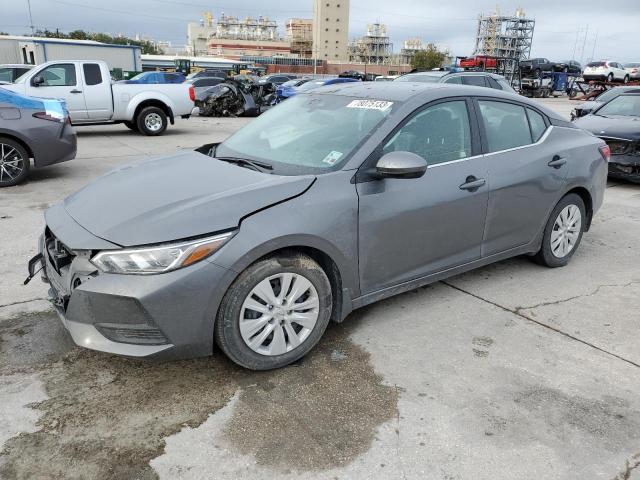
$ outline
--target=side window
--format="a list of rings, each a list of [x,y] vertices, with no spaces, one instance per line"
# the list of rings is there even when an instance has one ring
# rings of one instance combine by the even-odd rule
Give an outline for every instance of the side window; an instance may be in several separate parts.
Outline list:
[[[444,83],[451,84],[462,84],[462,77],[460,76],[453,76],[446,79]]]
[[[95,85],[102,83],[102,77],[99,64],[92,64],[83,64],[83,69],[85,81],[86,85],[90,86]]]
[[[486,79],[489,84],[490,88],[496,89],[498,90],[502,90],[502,88],[501,86],[494,78],[490,77],[486,77]]]
[[[530,125],[532,138],[534,143],[540,140],[546,130],[547,126],[543,116],[537,112],[531,109],[527,109],[527,117],[528,115]]]
[[[470,126],[467,108],[464,99],[441,103],[427,108],[410,119],[387,143],[382,150],[384,154],[394,151],[407,151],[420,155],[431,165],[466,158],[472,155]]]
[[[462,77],[463,84],[467,85],[474,86],[486,87],[485,77],[481,75],[466,75]]]
[[[47,67],[37,74],[43,77],[44,82],[41,86],[76,86],[76,79],[75,64],[58,64]]]
[[[479,104],[487,138],[489,152],[494,152],[524,146],[532,143],[531,132],[529,128],[529,123],[525,112],[525,108],[521,106],[504,102],[479,100]]]

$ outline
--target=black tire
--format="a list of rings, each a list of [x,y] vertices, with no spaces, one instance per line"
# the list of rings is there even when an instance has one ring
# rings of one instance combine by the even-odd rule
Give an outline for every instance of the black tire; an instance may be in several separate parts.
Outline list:
[[[546,266],[550,268],[554,268],[566,266],[579,247],[585,228],[587,220],[585,204],[581,197],[576,194],[568,194],[558,203],[552,212],[545,227],[541,248],[533,258],[536,263]],[[579,234],[577,239],[569,253],[562,257],[557,256],[553,253],[551,243],[551,235],[554,230],[556,221],[563,210],[570,205],[574,205],[580,210],[581,218],[581,224]]]
[[[5,137],[0,137],[0,188],[12,186],[16,185],[23,181],[29,174],[30,164],[29,154],[23,146],[15,140]]]
[[[326,329],[331,316],[333,298],[330,283],[323,269],[311,257],[298,253],[292,253],[288,255],[278,255],[261,260],[253,264],[240,274],[227,291],[220,305],[214,328],[214,339],[222,351],[235,363],[245,368],[253,370],[269,370],[283,367],[303,357],[317,344]],[[240,318],[243,303],[252,290],[261,282],[270,277],[282,273],[293,273],[303,276],[313,285],[318,295],[318,317],[315,325],[305,340],[297,347],[283,354],[271,356],[259,353],[250,348],[242,337],[240,326]]]
[[[135,119],[138,131],[144,135],[151,136],[157,136],[162,134],[166,130],[168,123],[166,114],[160,107],[150,106],[142,109]]]
[[[125,121],[124,124],[126,127],[135,132],[138,132],[138,128],[136,123],[135,122]]]
[[[541,78],[542,76],[542,70],[538,68],[534,71],[535,78]]]
[[[611,82],[610,83],[614,81],[614,77],[613,73],[610,73],[607,77],[607,82]]]
[[[623,80],[624,85],[625,84],[629,83],[630,79],[629,75],[626,75]]]

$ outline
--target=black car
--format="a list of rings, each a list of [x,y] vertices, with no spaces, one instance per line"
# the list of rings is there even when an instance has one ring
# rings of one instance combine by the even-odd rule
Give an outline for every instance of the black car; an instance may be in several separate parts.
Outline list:
[[[614,98],[594,111],[593,113],[578,119],[573,123],[577,126],[591,132],[605,141],[610,148],[611,158],[609,165],[609,177],[623,178],[636,183],[640,183],[640,92],[628,92]]]
[[[533,76],[537,78],[541,77],[543,72],[552,72],[556,68],[557,62],[552,62],[546,58],[534,58],[528,60],[520,61],[520,71],[523,76]]]
[[[580,63],[574,60],[568,60],[564,61],[555,63],[553,70],[557,72],[563,72],[568,73],[571,75],[580,75],[582,72],[582,67]]]
[[[356,71],[352,70],[353,71],[347,71],[343,72],[338,75],[339,78],[352,78],[357,80],[364,81],[367,79],[367,75],[363,72]]]

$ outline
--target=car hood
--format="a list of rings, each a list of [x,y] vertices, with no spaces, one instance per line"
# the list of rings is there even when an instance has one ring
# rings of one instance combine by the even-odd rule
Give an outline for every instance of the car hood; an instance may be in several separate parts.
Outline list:
[[[302,194],[314,182],[315,176],[280,176],[263,173],[214,159],[201,153],[189,151],[170,156],[145,161],[115,170],[96,180],[64,201],[64,208],[76,222],[97,237],[122,246],[146,245],[184,239],[236,228],[244,217],[260,210]]]
[[[579,110],[586,110],[591,111],[596,108],[602,105],[600,104],[602,103],[595,101],[586,101],[577,105],[575,108]]]
[[[573,123],[578,127],[589,131],[597,136],[614,137],[632,140],[640,140],[640,117],[604,116],[600,116],[591,114],[577,120]]]

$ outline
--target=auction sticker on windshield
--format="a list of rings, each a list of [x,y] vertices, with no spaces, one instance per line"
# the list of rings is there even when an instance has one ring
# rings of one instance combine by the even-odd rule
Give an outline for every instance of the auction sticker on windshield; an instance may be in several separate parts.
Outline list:
[[[348,104],[346,108],[355,108],[376,110],[385,111],[390,108],[393,104],[393,102],[374,100],[355,100]]]
[[[331,151],[323,160],[323,162],[329,164],[329,165],[333,165],[343,156],[342,152],[335,151]]]

